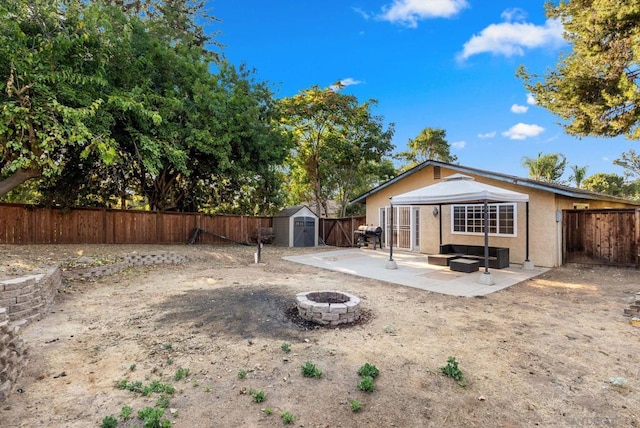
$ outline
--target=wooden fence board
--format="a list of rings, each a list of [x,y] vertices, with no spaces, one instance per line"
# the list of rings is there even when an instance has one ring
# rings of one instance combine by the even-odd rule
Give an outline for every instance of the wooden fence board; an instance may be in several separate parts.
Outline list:
[[[569,263],[599,264],[626,267],[640,267],[640,209],[604,209],[602,210],[565,210],[563,217],[564,238],[563,249],[563,261]]]
[[[360,226],[366,224],[366,216],[360,216],[358,217],[350,217],[334,219],[320,218],[319,231],[321,240],[327,245],[341,247],[351,247],[355,246],[354,239],[354,231]]]

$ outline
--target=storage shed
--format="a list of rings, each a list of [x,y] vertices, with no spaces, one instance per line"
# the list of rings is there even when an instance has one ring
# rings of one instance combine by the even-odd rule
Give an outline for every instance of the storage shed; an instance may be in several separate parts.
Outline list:
[[[317,215],[305,205],[299,205],[285,208],[273,217],[273,224],[274,244],[283,246],[294,247],[312,247],[318,245],[319,224]]]

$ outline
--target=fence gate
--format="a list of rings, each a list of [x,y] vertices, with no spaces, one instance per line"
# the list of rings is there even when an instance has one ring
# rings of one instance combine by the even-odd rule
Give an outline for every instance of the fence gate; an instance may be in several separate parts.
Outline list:
[[[624,267],[640,267],[640,209],[609,209],[595,210],[563,210],[563,263],[577,263],[606,265]]]

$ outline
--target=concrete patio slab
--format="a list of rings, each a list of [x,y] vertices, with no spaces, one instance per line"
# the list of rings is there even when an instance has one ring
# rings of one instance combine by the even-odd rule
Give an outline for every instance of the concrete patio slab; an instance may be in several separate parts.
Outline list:
[[[427,255],[401,252],[394,254],[393,259],[397,265],[397,269],[387,269],[386,265],[389,258],[388,252],[365,249],[345,249],[304,255],[283,257],[283,259],[303,264],[363,277],[375,279],[406,286],[448,295],[470,297],[486,295],[506,288],[541,274],[550,269],[537,267],[532,270],[523,270],[522,266],[512,264],[509,268],[501,269],[489,269],[494,285],[486,285],[481,283],[481,275],[485,275],[482,267],[479,272],[466,273],[450,271],[448,267],[427,264]]]

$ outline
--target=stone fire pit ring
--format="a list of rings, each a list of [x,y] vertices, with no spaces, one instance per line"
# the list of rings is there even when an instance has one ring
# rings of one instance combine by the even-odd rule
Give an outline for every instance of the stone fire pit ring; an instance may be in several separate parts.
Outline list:
[[[361,311],[360,304],[360,298],[352,294],[344,292],[331,290],[329,291],[314,291],[299,293],[296,296],[296,303],[299,315],[306,320],[315,322],[324,325],[337,325],[355,322],[360,318]]]

